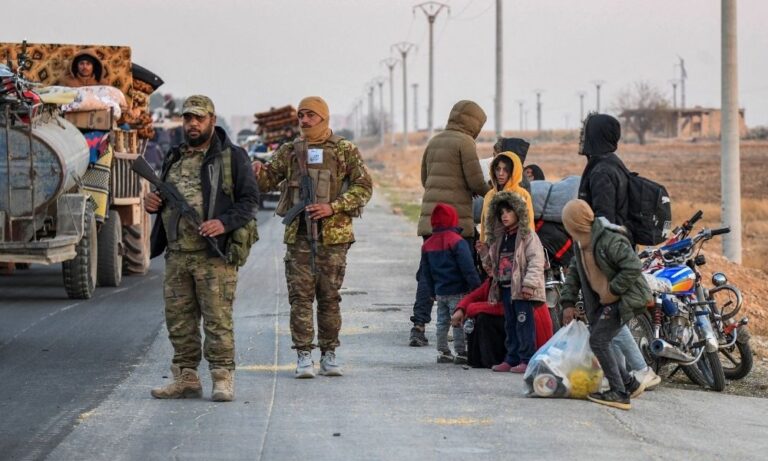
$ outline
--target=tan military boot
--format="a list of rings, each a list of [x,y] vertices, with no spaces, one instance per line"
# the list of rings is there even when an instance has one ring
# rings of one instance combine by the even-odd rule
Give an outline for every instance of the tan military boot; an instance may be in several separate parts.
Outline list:
[[[152,389],[150,394],[154,397],[160,399],[202,398],[202,386],[196,370],[188,368],[182,369],[175,365],[171,365],[171,370],[174,378],[173,382],[165,386]]]
[[[219,368],[210,370],[213,383],[211,400],[219,402],[230,401],[234,400],[234,372],[226,369]]]

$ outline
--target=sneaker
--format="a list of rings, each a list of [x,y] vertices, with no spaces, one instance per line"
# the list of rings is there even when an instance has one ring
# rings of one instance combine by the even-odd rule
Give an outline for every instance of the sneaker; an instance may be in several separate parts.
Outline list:
[[[425,335],[425,329],[424,325],[417,325],[415,324],[412,328],[410,334],[409,345],[412,347],[419,347],[428,346],[428,340]]]
[[[310,351],[303,350],[299,350],[297,353],[297,366],[295,372],[295,378],[300,379],[307,379],[315,377],[314,367],[314,363],[312,360]]]
[[[661,377],[656,374],[652,368],[648,366],[643,370],[638,370],[633,373],[636,379],[638,380],[645,391],[650,391],[656,388],[661,382]]]
[[[511,368],[510,367],[509,372],[513,373],[522,374],[527,370],[527,364],[523,363],[521,363]]]
[[[466,353],[460,354],[462,353],[459,353],[455,355],[453,363],[459,365],[464,365],[468,363],[468,359]]]
[[[336,360],[336,356],[334,351],[327,351],[321,356],[320,365],[320,369],[319,374],[322,375],[332,377],[342,376],[343,374],[341,367],[338,364]]]
[[[495,365],[492,367],[492,371],[497,372],[509,372],[512,368],[512,366],[506,362],[502,362],[499,364]]]
[[[630,398],[636,398],[640,396],[644,392],[644,388],[638,380],[632,375],[632,380],[629,384],[625,384],[626,393],[630,395]]]
[[[454,363],[455,358],[449,349],[446,351],[438,351],[437,362],[438,363]]]
[[[589,394],[587,398],[591,401],[600,404],[623,410],[631,410],[630,398],[628,394],[621,394],[615,391],[610,390],[606,392],[596,393]]]

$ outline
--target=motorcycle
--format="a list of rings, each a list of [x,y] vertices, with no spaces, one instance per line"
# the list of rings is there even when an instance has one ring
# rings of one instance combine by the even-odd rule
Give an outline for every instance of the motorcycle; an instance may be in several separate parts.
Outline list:
[[[705,298],[710,301],[711,313],[710,320],[718,339],[720,359],[726,379],[733,380],[742,379],[750,373],[753,366],[753,355],[749,341],[750,337],[747,327],[749,322],[747,316],[736,321],[736,316],[739,312],[743,304],[743,298],[739,288],[729,283],[726,275],[721,272],[717,272],[712,275],[711,281],[714,288],[704,288]],[[673,230],[671,239],[666,244],[674,243],[688,237],[696,222],[702,217],[703,213],[700,209],[687,221],[680,226]],[[706,382],[699,385],[706,386]]]
[[[716,236],[730,232],[730,228],[704,229],[692,238],[687,237],[694,224],[702,216],[698,213],[677,230],[671,242],[659,248],[646,250],[639,255],[645,260],[643,265],[644,273],[654,294],[655,302],[648,312],[634,318],[630,323],[630,328],[638,341],[646,361],[660,373],[669,364],[677,364],[693,382],[716,391],[722,391],[725,387],[725,376],[719,356],[720,342],[711,319],[717,316],[716,302],[708,298],[708,294],[702,284],[702,278],[698,268],[706,263],[705,257],[699,252],[704,243]]]

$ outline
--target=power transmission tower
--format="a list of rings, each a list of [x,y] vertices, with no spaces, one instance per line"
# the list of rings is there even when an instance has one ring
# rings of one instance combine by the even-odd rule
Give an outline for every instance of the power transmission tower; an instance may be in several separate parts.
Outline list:
[[[434,1],[428,1],[419,4],[413,7],[414,15],[418,8],[427,16],[429,27],[429,77],[428,116],[428,127],[429,137],[433,136],[433,122],[434,100],[434,54],[433,31],[434,22],[441,11],[445,8],[450,16],[450,7],[446,4]]]
[[[395,129],[394,118],[394,98],[393,81],[394,69],[398,62],[396,58],[390,57],[381,61],[389,70],[389,85],[390,105],[389,109],[390,121],[390,130],[391,144],[395,146],[394,127]]]
[[[685,69],[684,60],[682,57],[678,56],[679,60],[680,70],[680,75],[681,97],[681,109],[685,109],[686,105],[685,92],[685,81],[687,78],[687,73]],[[725,8],[724,3],[722,8]]]
[[[579,96],[580,100],[580,122],[583,122],[584,118],[584,100],[586,93],[585,91],[580,91],[576,94]]]
[[[384,142],[385,130],[385,114],[383,100],[383,85],[386,78],[379,76],[374,81],[377,85],[379,89],[379,144],[383,146]]]
[[[496,135],[500,139],[503,135],[503,39],[502,0],[496,0],[496,82],[494,108],[495,129]]]
[[[523,117],[523,110],[524,100],[516,100],[519,106],[519,130],[522,132],[524,130]]]
[[[411,85],[413,89],[414,104],[413,108],[414,116],[414,132],[418,132],[419,128],[418,117],[418,83],[414,83]]]
[[[408,144],[407,109],[408,111],[407,102],[407,54],[417,46],[415,44],[408,42],[400,42],[391,46],[401,53],[401,59],[403,75],[403,149],[407,148]]]
[[[596,89],[596,112],[600,113],[600,92],[601,88],[605,82],[606,81],[600,80],[595,80],[591,82],[595,85]]]
[[[375,85],[373,82],[369,82],[366,86],[368,97],[368,101],[369,107],[366,128],[368,135],[374,134],[375,127],[374,104],[374,95]]]
[[[737,0],[721,0],[721,106],[722,115],[721,122],[721,164],[722,216],[723,224],[730,227],[730,233],[723,235],[723,248],[724,256],[733,262],[742,263],[742,246],[740,176],[740,115],[738,105],[738,66],[737,43]],[[684,88],[684,78],[685,74],[681,58],[681,89]]]
[[[536,89],[538,90],[534,90],[534,91],[536,95],[536,100],[537,122],[537,131],[540,132],[542,128],[541,107],[541,101],[540,97],[543,91],[544,90]]]

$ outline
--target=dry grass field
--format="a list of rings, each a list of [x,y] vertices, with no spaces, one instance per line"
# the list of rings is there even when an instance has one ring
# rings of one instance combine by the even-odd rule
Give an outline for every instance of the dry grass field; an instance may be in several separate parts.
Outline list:
[[[757,334],[768,335],[768,142],[744,141],[741,146],[741,177],[744,260],[742,266],[730,263],[720,256],[721,244],[716,240],[710,241],[705,249],[709,262],[705,268],[707,276],[713,271],[723,271],[744,291],[746,311],[751,321],[751,330]],[[665,185],[672,198],[674,224],[680,223],[699,209],[704,210],[704,217],[698,226],[716,227],[720,222],[720,144],[712,142],[669,142],[655,141],[647,145],[621,144],[618,153],[630,169]],[[365,149],[367,160],[379,185],[383,187],[397,212],[413,217],[418,214],[421,196],[420,167],[424,144],[424,135],[416,134],[410,138],[413,144],[406,150],[394,147]],[[580,173],[586,163],[585,157],[577,155],[577,132],[556,136],[567,141],[533,141],[526,163],[535,163],[542,167],[549,180]],[[492,142],[478,142],[478,153],[481,158],[492,156]],[[491,134],[483,133],[479,139],[492,139]]]

